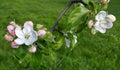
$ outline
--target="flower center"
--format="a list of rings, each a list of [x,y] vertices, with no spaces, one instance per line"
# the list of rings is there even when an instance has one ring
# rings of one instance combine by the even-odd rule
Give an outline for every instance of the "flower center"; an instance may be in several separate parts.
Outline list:
[[[105,22],[101,21],[100,20],[100,25],[99,23],[100,27],[103,27],[103,23]]]
[[[29,39],[30,35],[29,34],[25,34],[25,38],[28,39]]]

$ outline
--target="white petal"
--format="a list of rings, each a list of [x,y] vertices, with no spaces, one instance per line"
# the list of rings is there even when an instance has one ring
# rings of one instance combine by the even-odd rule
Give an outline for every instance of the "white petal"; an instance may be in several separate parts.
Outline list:
[[[25,28],[29,31],[33,30],[33,28],[32,24],[30,24],[27,22],[24,23],[24,28]],[[32,22],[31,21],[31,23],[32,23]]]
[[[32,44],[38,39],[37,32],[33,31],[31,31],[30,36],[31,37],[27,40],[26,40],[25,44],[27,45],[31,45]]]
[[[16,28],[15,31],[16,36],[19,38],[24,38],[24,34],[22,30],[20,28]]]
[[[101,23],[101,27],[107,29],[105,28],[109,29],[112,28],[113,24],[112,22],[106,21],[103,23]]]
[[[26,40],[25,43],[25,45],[32,45],[33,44],[32,40]]]
[[[99,22],[96,22],[94,26],[95,30],[100,31],[98,32],[105,33],[106,31],[106,29],[101,27]]]
[[[111,15],[107,15],[106,18],[107,19],[112,22],[115,22],[116,21],[116,17],[114,15],[110,14]]]
[[[20,45],[24,44],[25,40],[26,39],[22,39],[18,38],[14,40],[16,41],[15,42],[19,45]]]
[[[33,26],[29,24],[26,22],[25,24],[24,22],[24,27],[23,32],[31,32],[29,31],[33,30]]]
[[[31,38],[34,43],[38,38],[37,33],[36,31],[32,31],[31,34],[30,40]]]
[[[24,25],[24,27],[28,25],[33,26],[33,22],[31,21],[26,21]]]
[[[104,29],[100,29],[99,32],[104,33],[106,32],[106,29],[102,28]]]
[[[23,33],[26,34],[30,33],[31,31],[31,29],[25,28],[23,28]]]
[[[31,27],[27,26],[23,28],[23,32],[24,34],[29,33],[32,31],[33,31],[33,27]]]
[[[105,11],[101,11],[96,15],[95,19],[99,21],[100,20],[104,20],[107,14]]]

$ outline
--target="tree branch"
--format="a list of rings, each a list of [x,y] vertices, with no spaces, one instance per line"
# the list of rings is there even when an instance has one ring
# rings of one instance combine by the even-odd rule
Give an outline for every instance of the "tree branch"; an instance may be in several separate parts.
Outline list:
[[[87,5],[81,1],[83,0],[70,0],[70,1],[66,7],[60,14],[52,27],[50,31],[53,32],[53,31],[57,31],[60,30],[55,27],[59,24],[59,22],[62,17],[66,12],[72,5],[72,4],[80,2],[85,5]]]

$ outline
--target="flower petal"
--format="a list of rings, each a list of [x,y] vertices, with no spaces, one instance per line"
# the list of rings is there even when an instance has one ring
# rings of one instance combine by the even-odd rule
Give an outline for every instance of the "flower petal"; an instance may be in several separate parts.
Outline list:
[[[16,28],[15,31],[16,36],[19,38],[24,38],[24,34],[22,30],[20,28]]]
[[[27,21],[24,23],[24,27],[29,26],[27,25],[32,26],[33,26],[33,22],[31,21]]]
[[[31,32],[29,31],[33,30],[32,21],[31,24],[29,22],[25,22],[24,25],[23,33],[24,32]]]
[[[100,20],[104,20],[107,14],[105,11],[101,11],[96,15],[95,19],[99,21]]]
[[[106,31],[106,29],[101,27],[99,22],[96,22],[94,26],[95,30],[100,31],[98,32],[105,33]]]
[[[102,28],[104,29],[100,29],[99,32],[104,33],[106,32],[106,29]]]
[[[103,23],[102,22],[100,26],[102,26],[100,27],[107,29],[105,28],[109,29],[112,28],[113,24],[112,22],[106,21]]]
[[[111,15],[107,15],[106,18],[108,21],[115,22],[116,21],[116,17],[114,15],[110,14]]]
[[[21,45],[25,43],[25,39],[24,39],[19,38],[15,39],[16,44]]]
[[[31,40],[26,40],[25,43],[25,45],[32,45],[33,43],[33,41]]]
[[[37,32],[35,31],[31,31],[30,34],[30,38],[27,40],[25,42],[26,45],[30,45],[34,43],[32,42],[34,42],[38,39]]]

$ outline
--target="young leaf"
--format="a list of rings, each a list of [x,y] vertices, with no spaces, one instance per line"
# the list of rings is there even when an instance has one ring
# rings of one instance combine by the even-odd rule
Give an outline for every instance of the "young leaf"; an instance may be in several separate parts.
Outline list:
[[[90,0],[84,0],[82,1],[86,4],[89,4]]]
[[[81,17],[90,12],[89,11],[89,10],[83,6],[80,6],[78,7],[74,10],[73,11],[70,15],[68,19],[68,22],[74,24],[74,23],[79,24]],[[79,21],[79,22],[78,23],[78,21]]]

